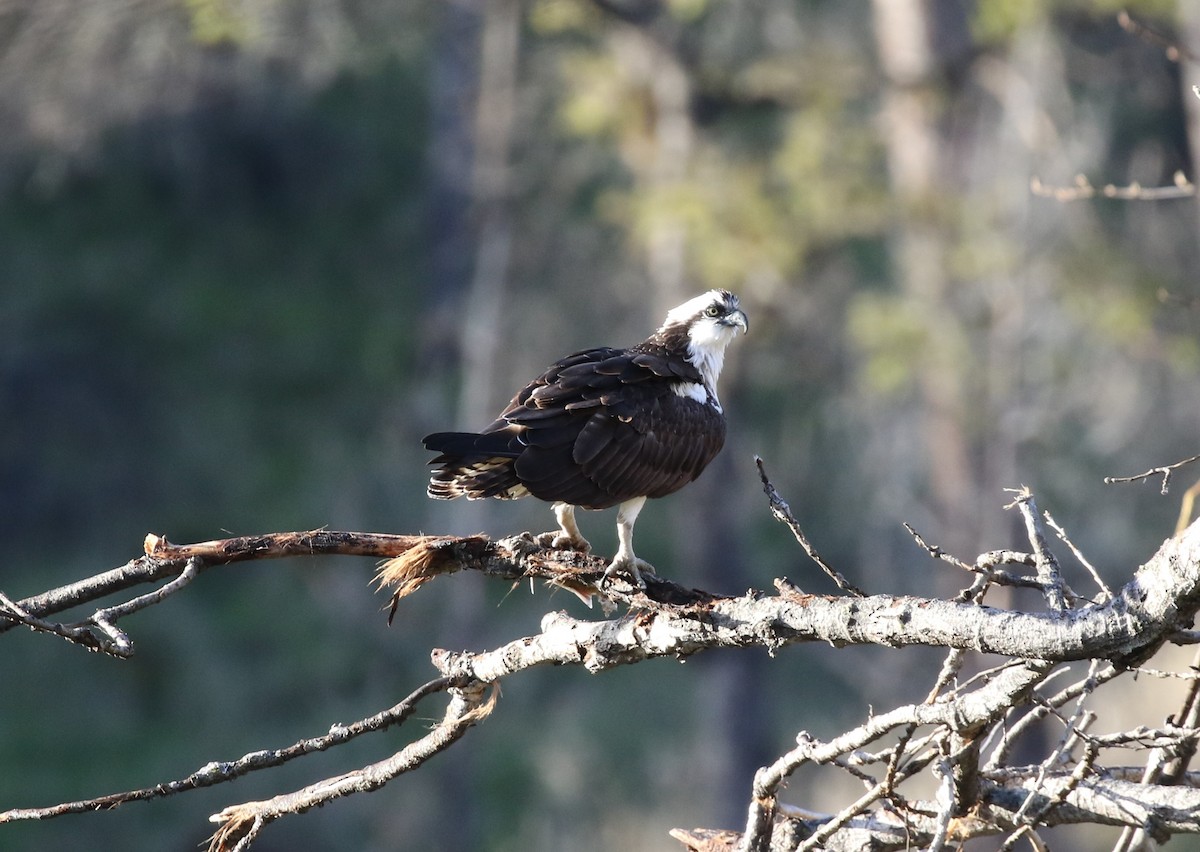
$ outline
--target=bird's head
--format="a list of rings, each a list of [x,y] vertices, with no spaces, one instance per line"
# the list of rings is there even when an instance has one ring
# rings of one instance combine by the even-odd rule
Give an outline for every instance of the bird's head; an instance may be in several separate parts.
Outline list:
[[[739,331],[748,331],[748,317],[741,309],[737,296],[727,290],[715,289],[690,300],[669,311],[658,335],[671,336],[671,332],[685,332],[687,341],[687,357],[700,371],[709,387],[713,389],[723,364],[724,350]]]
[[[715,289],[694,298],[671,310],[667,315],[662,327],[664,331],[673,326],[686,328],[690,344],[697,350],[723,350],[739,331],[748,332],[748,318],[740,308],[738,297],[727,290]]]

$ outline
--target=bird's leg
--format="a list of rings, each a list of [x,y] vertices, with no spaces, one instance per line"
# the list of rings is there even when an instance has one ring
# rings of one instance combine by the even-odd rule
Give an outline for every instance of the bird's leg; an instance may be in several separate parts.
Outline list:
[[[539,544],[554,549],[562,549],[567,548],[579,550],[586,553],[591,549],[590,543],[583,537],[576,522],[574,512],[575,506],[561,502],[556,502],[552,506],[561,531],[555,533],[548,533],[538,536]]]
[[[652,566],[635,556],[632,544],[634,523],[645,502],[646,497],[638,497],[620,504],[618,512],[617,525],[619,544],[618,552],[605,571],[601,584],[619,572],[624,571],[629,572],[638,588],[646,588],[640,571],[646,571],[651,577],[655,576]]]

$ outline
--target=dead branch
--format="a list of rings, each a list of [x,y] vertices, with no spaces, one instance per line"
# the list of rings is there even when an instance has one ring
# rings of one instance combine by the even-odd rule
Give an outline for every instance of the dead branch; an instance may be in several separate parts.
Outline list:
[[[1111,599],[1112,592],[1097,570],[1068,536],[1066,532],[1054,519],[1049,512],[1044,512],[1043,515],[1047,523],[1055,532],[1058,537],[1070,550],[1080,564],[1088,573],[1099,589],[1102,596],[1101,600]],[[1177,531],[1183,531],[1181,526]]]
[[[1016,493],[1016,497],[1013,503],[1018,509],[1024,522],[1027,534],[1034,551],[1038,579],[1049,606],[1054,612],[1063,612],[1067,608],[1063,584],[1057,560],[1049,550],[1032,493],[1027,487],[1022,486]]]
[[[715,596],[662,580],[651,580],[645,590],[620,581],[605,585],[605,597],[637,607],[637,613],[615,621],[573,622],[587,635],[587,666],[594,671],[633,658],[688,655],[707,648],[757,646],[774,650],[794,642],[821,641],[839,645],[870,643],[893,647],[921,644],[1046,660],[1102,658],[1129,663],[1152,653],[1175,629],[1186,629],[1200,602],[1200,526],[1194,525],[1162,547],[1110,601],[1073,610],[1068,619],[1049,614],[1005,611],[963,603],[907,596],[876,595],[858,599],[791,593],[768,598],[756,591],[736,598]],[[319,532],[275,534],[176,547],[153,535],[146,542],[156,561],[164,553],[171,568],[158,570],[159,576],[182,571],[194,559],[197,572],[216,564],[305,553],[402,553],[382,567],[379,582],[398,586],[392,605],[437,575],[468,569],[510,580],[539,579],[585,596],[593,593],[607,563],[601,557],[542,547],[528,534],[495,541],[481,537],[383,536],[363,533]],[[18,603],[25,616],[38,615],[63,601],[57,590]],[[164,600],[162,589],[156,596],[97,611],[101,619],[121,617],[134,607]],[[646,625],[635,642],[626,627],[630,624]],[[11,625],[23,623],[20,613],[5,613]]]
[[[835,644],[878,644],[892,647],[919,644],[1001,654],[1011,657],[1057,661],[1100,658],[1131,666],[1155,651],[1174,631],[1189,623],[1200,604],[1200,524],[1195,524],[1178,537],[1169,540],[1109,602],[1084,606],[1063,614],[1016,612],[928,598],[883,595],[849,598],[792,593],[767,596],[755,591],[739,597],[711,596],[663,583],[675,599],[663,600],[652,587],[644,595],[630,594],[627,601],[640,608],[624,617],[603,621],[577,621],[561,613],[550,613],[543,622],[541,636],[523,638],[494,652],[512,672],[533,664],[582,663],[591,671],[655,656],[684,657],[708,648],[757,646],[773,650],[798,642],[819,641]],[[528,554],[504,553],[497,542],[492,556],[512,567],[506,575],[557,580],[560,568]],[[473,673],[494,665],[485,654],[461,656]]]
[[[333,555],[395,557],[436,537],[317,530],[240,537],[176,546],[157,534],[147,534],[143,545],[144,555],[112,570],[17,601],[0,591],[0,634],[22,625],[37,631],[58,636],[86,648],[120,657],[129,657],[135,648],[131,639],[115,626],[117,620],[141,609],[164,601],[209,567],[244,561],[294,556]],[[169,581],[154,591],[96,611],[77,621],[66,624],[48,621],[47,617],[147,583]]]
[[[1053,199],[1060,202],[1069,202],[1093,199],[1099,196],[1110,199],[1136,201],[1157,201],[1190,198],[1196,195],[1196,185],[1181,171],[1177,171],[1173,177],[1173,184],[1169,186],[1146,187],[1137,182],[1122,186],[1111,184],[1104,184],[1098,191],[1084,175],[1077,175],[1071,186],[1061,186],[1047,185],[1038,177],[1031,178],[1030,189],[1033,195]]]
[[[743,850],[877,848],[945,847],[974,837],[1002,834],[1010,847],[1039,827],[1079,821],[1128,826],[1154,834],[1200,831],[1188,809],[1200,805],[1186,761],[1200,737],[1196,714],[1185,712],[1179,723],[1094,737],[1088,732],[1095,715],[1086,705],[1100,687],[1147,660],[1163,643],[1184,638],[1200,605],[1200,522],[1170,539],[1118,590],[1091,603],[1072,593],[1047,546],[1032,496],[1025,491],[1014,504],[1024,519],[1031,552],[988,551],[969,564],[913,536],[931,556],[977,574],[979,581],[956,600],[862,594],[814,555],[848,595],[810,595],[779,579],[774,592],[721,597],[652,577],[644,590],[618,578],[603,588],[608,605],[624,604],[626,612],[586,621],[555,611],[544,616],[540,632],[482,651],[432,650],[432,662],[441,674],[391,709],[285,748],[248,754],[230,763],[212,762],[178,781],[87,800],[0,812],[0,823],[58,816],[211,786],[406,720],[418,702],[442,690],[451,693],[444,715],[432,729],[386,759],[272,798],[228,806],[214,816],[213,850],[247,849],[270,822],[354,793],[373,791],[444,750],[492,711],[503,678],[542,665],[578,665],[592,672],[660,657],[681,659],[715,647],[762,647],[773,653],[790,644],[819,641],[831,644],[927,645],[951,649],[925,701],[880,713],[824,744],[801,733],[797,746],[757,773],[743,833],[673,832],[686,846]],[[539,580],[591,600],[608,562],[599,556],[549,548],[528,532],[510,538],[406,536],[317,531],[244,537],[179,546],[149,535],[144,557],[91,580],[20,601],[0,596],[0,627],[22,625],[111,652],[134,649],[115,623],[132,612],[162,602],[210,567],[263,558],[323,553],[388,556],[376,579],[393,588],[392,611],[424,584],[456,572],[474,571],[510,582]],[[790,775],[807,763],[849,772],[864,789],[836,815],[801,812],[779,798]],[[1008,563],[1034,569],[1036,576],[1010,578],[1045,593],[1048,612],[1020,612],[981,605],[984,594]],[[1100,755],[1112,749],[1154,749],[1185,758],[1169,766],[1171,785],[1101,764]],[[1034,767],[1011,767],[1008,758],[1018,740],[1036,724],[1061,725],[1056,746]],[[163,582],[153,591],[98,610],[78,623],[57,626],[44,615],[146,582]],[[911,800],[897,790],[903,781],[929,770],[940,777],[936,801]],[[961,681],[967,651],[1001,654],[1010,661]],[[792,513],[759,465],[773,513],[807,543]],[[1087,676],[1051,694],[1050,680],[1069,674],[1072,660],[1092,660]],[[1144,808],[1122,808],[1118,796],[1134,795]]]
[[[1015,819],[1022,806],[1040,813],[1040,825],[1046,827],[1088,824],[1121,827],[1150,823],[1163,835],[1200,833],[1200,789],[1193,787],[1156,787],[1097,775],[1082,778],[1073,771],[1056,773],[1037,784],[1032,776],[999,780],[985,778],[982,782],[978,811],[966,817],[951,820],[946,839],[953,843],[1016,832]],[[849,852],[868,849],[886,852],[929,847],[936,836],[940,806],[934,801],[914,800],[902,815],[894,811],[869,811],[842,821],[841,815],[802,813],[794,815],[785,807],[776,814],[766,850],[797,850],[805,839],[811,838],[836,819],[840,822],[839,830],[822,839],[820,849]],[[710,852],[738,852],[744,837],[734,832],[687,831],[677,829],[671,834],[689,849]]]
[[[210,852],[226,852],[247,847],[267,824],[285,815],[297,814],[344,796],[376,790],[401,774],[414,770],[431,757],[444,750],[464,735],[468,728],[487,717],[494,709],[498,693],[495,688],[485,700],[485,691],[479,684],[450,688],[451,698],[443,717],[428,733],[387,759],[268,800],[248,802],[230,806],[209,818],[220,825],[209,845]]]
[[[1163,477],[1161,487],[1161,494],[1166,495],[1169,490],[1169,485],[1172,474],[1177,469],[1200,460],[1200,455],[1196,455],[1171,464],[1155,467],[1142,473],[1129,476],[1120,477],[1106,476],[1103,480],[1104,484],[1127,483],[1141,480],[1159,475]]]
[[[808,555],[837,586],[842,591],[862,597],[866,593],[850,583],[824,560],[808,540],[792,513],[789,505],[780,495],[768,478],[763,460],[755,455],[755,460],[765,492],[768,497],[772,515],[786,525],[792,532],[797,541]]]
[[[452,678],[440,677],[421,686],[392,708],[348,725],[336,725],[325,735],[302,740],[285,748],[255,751],[232,761],[212,761],[185,777],[144,788],[40,808],[18,808],[0,812],[0,824],[22,820],[41,820],[73,813],[85,813],[111,809],[129,802],[153,799],[232,781],[256,771],[272,768],[306,755],[326,750],[362,735],[402,724],[414,711],[421,700],[436,693],[458,686],[459,682]]]
[[[1023,698],[1046,674],[1048,666],[1027,665],[1009,670],[970,696],[970,700],[904,706],[879,716],[828,743],[816,743],[802,733],[798,746],[756,774],[747,826],[739,852],[758,852],[769,848],[775,821],[776,801],[780,787],[787,778],[805,763],[827,763],[837,757],[860,749],[893,731],[908,726],[939,725],[969,737],[1004,714],[1013,704],[1022,703]],[[847,825],[881,797],[884,787],[881,783],[829,822],[838,828]],[[918,771],[935,758],[936,752],[909,766],[913,772]],[[822,843],[833,834],[822,828],[812,834],[820,833]]]
[[[904,527],[919,547],[926,551],[930,557],[976,575],[976,582],[959,594],[957,600],[964,602],[977,600],[988,585],[994,584],[1004,586],[1029,588],[1041,591],[1044,587],[1038,578],[1014,573],[1001,569],[1001,565],[1019,565],[1036,568],[1036,557],[1032,554],[1006,550],[990,551],[979,555],[973,565],[945,552],[940,546],[929,544],[911,524],[903,523]]]

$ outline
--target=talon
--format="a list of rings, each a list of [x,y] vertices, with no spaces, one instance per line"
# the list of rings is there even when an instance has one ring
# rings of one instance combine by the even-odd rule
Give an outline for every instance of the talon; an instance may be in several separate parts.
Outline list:
[[[601,591],[606,581],[620,572],[628,573],[639,590],[647,586],[640,572],[645,571],[651,578],[658,579],[652,566],[635,555],[632,544],[633,529],[637,516],[645,502],[646,497],[638,497],[621,504],[618,511],[618,530],[619,548],[617,554],[606,569],[599,586]]]
[[[580,551],[585,554],[591,552],[591,545],[587,540],[581,537],[574,537],[567,534],[559,533],[552,539],[551,546],[556,549],[572,549]]]
[[[608,566],[601,578],[599,585],[601,589],[616,575],[623,572],[630,575],[635,585],[640,589],[646,588],[643,572],[651,578],[657,580],[658,578],[652,566],[646,561],[636,557],[629,558],[618,555]]]
[[[585,538],[572,536],[559,530],[539,534],[535,538],[536,543],[543,548],[557,550],[567,549],[576,550],[586,554],[590,552],[592,546]]]
[[[591,545],[582,535],[575,521],[574,514],[574,506],[564,503],[558,502],[553,504],[555,514],[560,526],[559,530],[542,534],[537,537],[538,544],[551,549],[572,549],[587,554],[591,549]]]

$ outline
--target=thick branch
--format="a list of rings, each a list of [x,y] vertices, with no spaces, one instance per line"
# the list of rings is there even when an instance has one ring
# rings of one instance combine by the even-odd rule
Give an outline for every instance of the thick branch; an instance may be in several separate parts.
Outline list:
[[[144,544],[145,554],[117,568],[18,601],[17,606],[28,618],[39,618],[82,605],[135,586],[175,577],[183,572],[189,560],[195,559],[198,571],[217,565],[250,560],[325,554],[384,557],[397,557],[417,545],[440,540],[440,537],[314,530],[239,537],[187,545],[175,545],[155,533],[147,535]],[[0,606],[0,633],[21,625],[22,618],[4,606]]]
[[[611,621],[577,622],[554,614],[547,623],[577,633],[579,641],[559,648],[544,638],[518,656],[528,664],[581,661],[592,670],[653,656],[682,656],[718,646],[762,646],[772,649],[796,642],[822,641],[834,644],[932,645],[1033,659],[1058,660],[1105,658],[1130,666],[1147,658],[1172,632],[1189,627],[1200,602],[1200,524],[1193,525],[1163,546],[1110,601],[1062,613],[1013,612],[952,601],[881,595],[859,598],[805,595],[790,589],[772,598],[753,592],[739,598],[720,598],[663,581],[651,581],[645,592],[617,581],[606,587],[606,596],[638,606],[638,613]],[[541,549],[529,535],[494,541],[481,536],[464,538],[403,536],[319,531],[247,537],[177,547],[156,536],[147,537],[147,556],[93,579],[18,602],[23,616],[0,609],[0,631],[34,618],[135,584],[178,575],[190,558],[198,569],[242,560],[319,553],[383,555],[402,554],[385,565],[379,579],[399,586],[398,599],[439,574],[468,569],[512,579],[540,578],[587,598],[607,564],[600,558],[574,552]]]
[[[1119,667],[1136,665],[1190,624],[1200,604],[1200,521],[1167,542],[1113,598],[1077,609],[1044,613],[1006,611],[970,603],[883,595],[848,597],[806,595],[781,581],[772,597],[756,591],[739,597],[719,597],[654,578],[641,590],[619,578],[605,588],[605,596],[632,607],[624,616],[594,621],[576,620],[561,612],[546,615],[539,633],[481,653],[434,651],[433,662],[456,691],[444,718],[431,732],[388,759],[286,795],[224,809],[216,842],[218,848],[245,847],[269,821],[354,792],[373,790],[445,748],[491,708],[482,699],[486,686],[529,667],[550,664],[581,665],[592,672],[656,657],[683,658],[707,648],[758,646],[772,651],[794,642],[819,641],[834,644],[929,645],[999,654],[1029,661],[999,669],[971,693],[959,689],[879,716],[827,746],[834,761],[889,732],[929,725],[958,734],[964,747],[1026,696],[1055,660],[1108,659]],[[177,547],[154,535],[147,539],[147,555],[107,575],[15,604],[0,597],[0,620],[35,625],[47,608],[69,606],[149,579],[185,578],[215,564],[299,554],[334,553],[395,557],[384,566],[379,578],[398,587],[394,603],[438,575],[471,569],[512,580],[541,579],[586,597],[593,596],[607,562],[585,553],[545,549],[529,534],[504,539],[367,535],[316,531],[240,538]],[[778,783],[760,785],[756,798],[766,805],[757,821],[774,827],[759,836],[774,846],[781,835],[779,819],[791,826],[782,833],[807,838],[823,823],[828,848],[843,848],[840,838],[874,831],[895,832],[895,815],[859,813],[875,798],[888,800],[900,779],[927,766],[938,754],[926,745],[901,757],[898,748],[886,776],[851,810],[801,829],[785,807],[772,802]],[[1044,825],[1074,807],[1089,813],[1086,797],[1105,786],[1082,770],[1066,777],[1071,786],[1056,786],[1057,771],[1047,762],[1013,812],[1035,813]],[[912,842],[911,828],[927,818],[929,832],[937,829],[933,818],[967,806],[969,796],[956,788],[949,805],[930,805],[927,814],[905,814],[900,842]],[[173,583],[93,615],[95,626],[163,598]],[[1021,784],[992,774],[970,786],[982,800]],[[785,755],[776,782],[786,778],[799,762],[821,761],[820,746],[808,745],[804,754]],[[226,773],[209,765],[173,786],[183,789],[223,780]],[[70,812],[77,802],[43,812],[8,812],[5,819],[36,818]],[[119,800],[129,801],[149,791],[134,791]],[[248,754],[243,769],[259,768]],[[1013,830],[990,822],[988,831]],[[962,831],[955,813],[950,830]],[[1044,801],[1027,794],[1036,789]]]
[[[1020,809],[1030,802],[1032,809],[1048,808],[1039,818],[1039,826],[1090,824],[1139,827],[1148,823],[1168,833],[1200,833],[1200,788],[1148,785],[1098,776],[1078,780],[1071,772],[1059,772],[1038,782],[1034,766],[1025,777],[1000,781],[984,780],[981,786],[985,818],[971,818],[952,823],[949,840],[958,842],[1006,833],[1016,827],[1015,820]],[[935,836],[936,820],[937,804],[932,802],[913,802],[902,824],[890,810],[873,811],[854,818],[824,841],[821,847],[828,850],[905,850],[928,846]],[[776,841],[781,838],[809,838],[833,820],[833,816],[809,814],[792,818],[783,807],[775,820],[770,849],[796,848]],[[743,837],[733,832],[709,833],[675,831],[671,833],[691,849],[736,852]]]
[[[1104,658],[1129,667],[1148,657],[1176,630],[1189,625],[1200,603],[1200,524],[1195,524],[1178,537],[1169,540],[1109,602],[1060,613],[1024,613],[943,600],[877,595],[861,598],[828,597],[790,592],[769,598],[753,592],[737,598],[700,597],[690,603],[663,605],[644,595],[633,602],[648,607],[611,620],[579,621],[560,612],[546,615],[539,635],[519,639],[490,652],[443,654],[438,663],[444,674],[459,673],[488,683],[514,671],[542,664],[582,664],[592,672],[653,657],[685,657],[708,648],[759,646],[773,650],[797,642],[820,641],[835,644],[926,645],[963,649],[1027,659],[1055,661]],[[494,550],[487,566],[508,565],[510,576],[555,576],[517,554],[502,560]]]
[[[1200,789],[1192,787],[1150,785],[1102,777],[1092,777],[1077,781],[1070,772],[1059,772],[1037,783],[1035,778],[1029,777],[1014,781],[983,782],[982,798],[998,817],[1015,815],[1027,800],[1032,800],[1032,809],[1041,809],[1060,796],[1063,802],[1040,817],[1041,825],[1097,824],[1140,827],[1149,824],[1171,833],[1200,833]]]
[[[989,683],[972,693],[931,703],[903,706],[878,716],[827,743],[818,743],[802,736],[797,747],[756,773],[746,832],[738,852],[768,852],[775,832],[776,798],[780,785],[801,766],[808,763],[826,764],[843,755],[856,751],[897,729],[913,726],[937,725],[955,733],[964,740],[973,739],[983,727],[992,723],[1005,714],[1010,707],[1021,703],[1048,671],[1048,666],[1027,665],[1005,669]],[[813,834],[821,842],[832,836],[835,829],[848,824],[895,784],[890,777],[878,784],[849,808]],[[931,754],[923,763],[919,762],[905,771],[919,770],[936,756]]]

